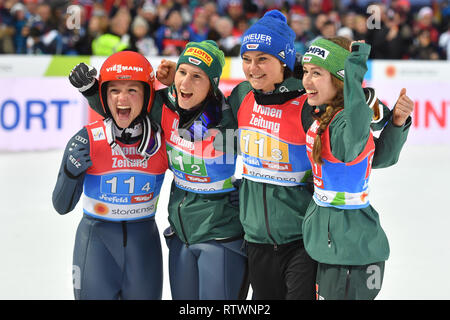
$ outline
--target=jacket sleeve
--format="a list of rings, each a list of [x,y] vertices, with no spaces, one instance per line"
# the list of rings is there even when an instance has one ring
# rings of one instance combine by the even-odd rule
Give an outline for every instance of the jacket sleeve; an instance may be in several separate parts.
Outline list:
[[[159,125],[161,125],[162,114],[162,110],[165,99],[165,95],[167,95],[167,88],[165,88],[156,91],[154,101],[149,114],[151,120],[155,122]]]
[[[77,204],[83,191],[84,173],[77,177],[73,177],[66,169],[66,163],[69,152],[69,148],[73,142],[79,143],[79,140],[86,139],[88,149],[89,147],[89,139],[87,129],[84,128],[71,138],[66,146],[57,178],[56,184],[52,194],[52,200],[55,210],[60,214],[65,214],[73,210]]]
[[[383,109],[383,116],[379,121],[373,122],[372,121],[371,128],[374,134],[375,150],[372,166],[374,168],[383,168],[391,166],[397,163],[400,153],[407,138],[411,124],[411,117],[408,118],[404,125],[400,127],[396,126],[392,123],[392,111],[383,103],[379,100],[379,104]]]
[[[88,103],[91,109],[92,109],[97,113],[103,117],[107,117],[107,116],[105,112],[101,103],[100,96],[98,92],[98,90],[93,91],[88,89],[88,93],[83,93],[84,97],[88,100]],[[97,87],[98,89],[98,85],[97,83]]]
[[[383,168],[391,166],[397,163],[401,151],[407,139],[410,127],[412,122],[410,116],[403,126],[399,127],[395,126],[390,120],[381,132],[379,138],[375,140],[375,150],[374,157],[372,165],[373,168]]]
[[[335,117],[329,125],[333,128],[330,131],[330,138],[333,155],[338,159],[346,163],[353,161],[364,149],[370,134],[370,126],[373,116],[373,112],[366,103],[366,99],[362,87],[363,77],[367,70],[366,62],[370,52],[370,46],[364,43],[358,43],[352,47],[359,46],[358,50],[352,52],[345,62],[344,93],[344,110]]]

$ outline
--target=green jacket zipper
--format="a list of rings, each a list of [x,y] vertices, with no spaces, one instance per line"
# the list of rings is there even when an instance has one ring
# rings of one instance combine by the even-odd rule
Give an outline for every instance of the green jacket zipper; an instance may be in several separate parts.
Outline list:
[[[345,291],[344,300],[346,300],[348,299],[348,295],[350,287],[351,270],[351,266],[349,266],[347,270],[346,279]]]
[[[331,248],[331,238],[330,225],[330,221],[331,219],[329,215],[328,222],[327,230],[328,244],[328,248]]]
[[[184,238],[184,241],[187,248],[189,245],[189,243],[186,236],[183,223],[181,216],[181,210],[180,212],[181,207],[185,200],[187,196],[187,191],[185,191],[185,194],[182,201],[179,203],[178,208],[178,216],[181,228],[182,233]]]
[[[272,235],[270,230],[268,216],[267,204],[266,197],[266,184],[263,184],[263,198],[264,208],[265,220],[266,228],[269,238],[273,241],[274,245],[274,248],[275,252],[278,248],[278,245]]]

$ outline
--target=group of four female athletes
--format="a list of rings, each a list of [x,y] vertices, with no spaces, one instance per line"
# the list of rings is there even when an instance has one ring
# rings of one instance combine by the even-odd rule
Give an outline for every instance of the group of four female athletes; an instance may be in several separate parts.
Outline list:
[[[162,292],[162,265],[161,250],[154,215],[165,169],[169,167],[174,175],[168,206],[170,227],[163,232],[169,249],[169,275],[173,299],[245,299],[247,276],[255,299],[373,299],[379,292],[389,247],[377,213],[369,203],[368,184],[371,168],[388,167],[396,162],[407,136],[413,104],[403,89],[392,112],[377,100],[373,89],[362,87],[370,45],[338,38],[315,40],[303,57],[303,83],[292,76],[296,57],[293,43],[294,35],[280,11],[272,10],[245,32],[241,49],[244,73],[247,80],[238,85],[226,99],[218,88],[225,57],[212,40],[188,44],[176,63],[163,60],[158,69],[158,79],[169,87],[154,92],[154,70],[145,58],[134,52],[119,52],[108,58],[102,66],[98,81],[90,68],[82,63],[74,68],[69,79],[87,98],[91,107],[106,119],[89,124],[73,137],[66,147],[52,202],[59,213],[67,213],[74,208],[84,190],[83,217],[78,229],[73,262],[82,272],[74,295],[79,299],[159,299]],[[234,179],[237,152],[243,159],[242,185]],[[368,287],[368,278],[373,270],[379,272],[380,281]],[[234,136],[227,134],[227,130],[237,130],[237,145]],[[374,138],[371,131],[381,131],[379,138]]]

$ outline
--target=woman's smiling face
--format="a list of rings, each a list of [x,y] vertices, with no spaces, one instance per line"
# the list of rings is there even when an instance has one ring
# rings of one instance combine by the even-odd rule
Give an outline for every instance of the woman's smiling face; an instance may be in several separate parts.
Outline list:
[[[176,70],[174,82],[177,93],[178,105],[183,109],[187,110],[195,108],[203,102],[207,97],[211,87],[211,83],[209,78],[205,72],[201,68],[185,63],[179,65],[178,69]]]
[[[123,128],[127,128],[136,117],[140,114],[143,107],[144,97],[144,85],[141,81],[127,80],[114,80],[108,82],[106,91],[107,93],[107,104],[112,116],[119,127]]]
[[[332,80],[332,76],[330,72],[323,68],[313,64],[305,63],[303,66],[303,77],[302,82],[305,89],[307,93],[308,100],[308,104],[312,106],[318,106],[324,104],[329,104],[335,97],[337,93],[338,89],[333,85]]]
[[[284,76],[284,69],[280,61],[272,55],[259,51],[248,51],[241,55],[243,60],[242,65],[243,71],[247,80],[249,81],[253,89],[260,90],[264,92],[272,92],[275,88],[275,84],[283,82]]]

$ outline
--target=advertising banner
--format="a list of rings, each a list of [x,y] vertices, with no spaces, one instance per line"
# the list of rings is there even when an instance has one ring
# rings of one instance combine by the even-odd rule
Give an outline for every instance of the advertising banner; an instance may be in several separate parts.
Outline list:
[[[106,57],[72,56],[46,56],[2,55],[0,60],[0,150],[43,150],[53,148],[64,148],[69,138],[86,124],[100,118],[97,114],[90,110],[84,97],[70,85],[67,77],[73,67],[83,61],[99,70]],[[446,61],[419,61],[374,60],[368,62],[368,68],[363,85],[375,88],[379,98],[392,109],[402,88],[406,88],[408,96],[415,102],[415,109],[412,118],[412,124],[407,143],[422,144],[450,144],[450,63]],[[223,93],[228,96],[234,87],[244,79],[240,58],[227,58],[219,86]],[[159,57],[148,57],[155,70],[163,58]],[[176,61],[177,57],[163,57],[169,60]],[[163,88],[158,81],[155,88]]]
[[[407,94],[415,103],[414,111],[412,115],[412,126],[409,133],[407,143],[422,144],[450,144],[450,63],[441,61],[405,61],[376,60],[372,62],[371,79],[366,84],[376,89],[379,98],[391,108],[393,108],[398,98],[402,88],[407,88]]]
[[[87,107],[86,99],[72,87],[67,79],[44,77],[22,77],[18,78],[0,78],[0,122],[0,150],[10,150],[14,151],[25,150],[43,150],[55,148],[64,148],[69,139],[86,124],[87,114]]]

